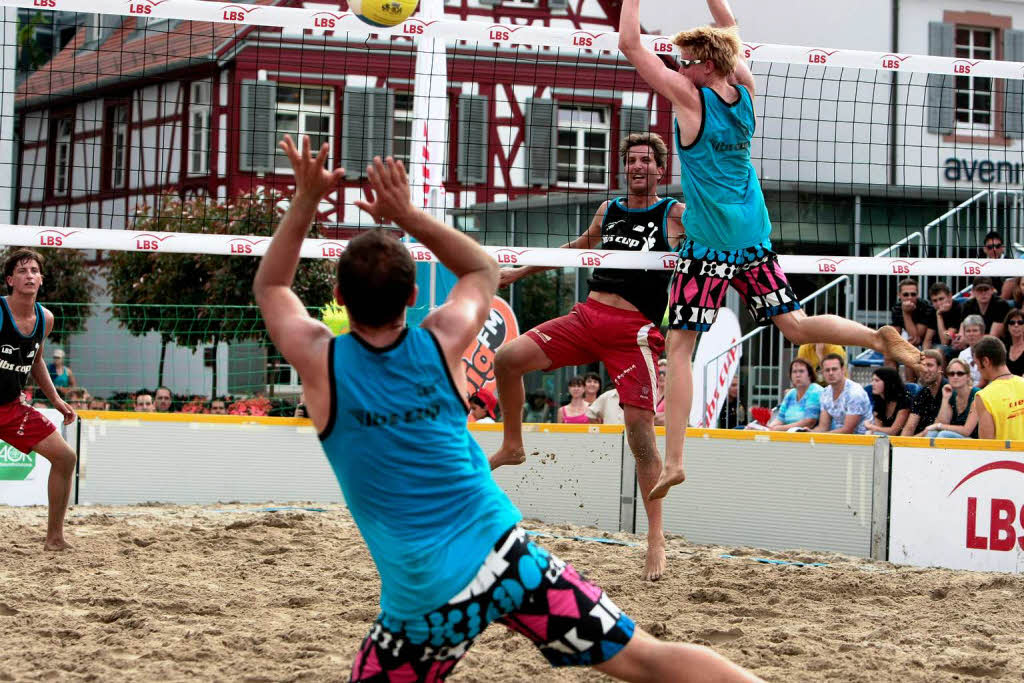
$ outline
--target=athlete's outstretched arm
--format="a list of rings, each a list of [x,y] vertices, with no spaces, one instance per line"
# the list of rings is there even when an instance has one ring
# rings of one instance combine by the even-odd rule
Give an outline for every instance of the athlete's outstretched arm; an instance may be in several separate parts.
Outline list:
[[[727,0],[707,0],[708,7],[714,19],[715,25],[722,28],[734,27],[738,25]],[[755,93],[755,85],[753,76],[746,63],[743,55],[741,52],[737,57],[737,62],[732,75],[734,81],[745,86],[753,97]]]
[[[657,56],[642,44],[638,10],[640,0],[624,0],[621,7],[619,31],[619,48],[651,88],[671,101],[674,106],[682,109],[699,107],[699,96],[696,88],[688,79],[669,67]]]
[[[601,229],[608,202],[606,201],[601,204],[587,230],[574,240],[560,246],[559,248],[586,249],[597,248],[601,243]],[[499,271],[499,287],[504,287],[525,277],[541,272],[558,268],[543,266],[523,266],[525,267],[504,268]]]
[[[379,221],[391,220],[433,252],[458,279],[444,304],[429,314],[422,324],[435,334],[457,381],[464,377],[461,362],[462,354],[481,329],[490,312],[492,298],[496,290],[498,268],[496,262],[469,236],[446,225],[413,205],[407,177],[403,164],[389,157],[383,162],[378,156],[368,171],[368,177],[373,189],[371,202],[357,201],[356,205]]]

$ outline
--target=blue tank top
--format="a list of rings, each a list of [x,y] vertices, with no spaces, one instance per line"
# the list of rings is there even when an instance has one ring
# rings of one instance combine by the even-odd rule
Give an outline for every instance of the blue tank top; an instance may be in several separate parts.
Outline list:
[[[682,146],[678,122],[674,120],[674,137],[680,164],[680,178],[686,204],[683,220],[687,238],[700,245],[723,251],[732,251],[759,246],[770,248],[771,225],[760,184],[750,158],[750,148],[756,125],[754,110],[750,95],[745,87],[735,86],[740,98],[733,104],[726,103],[713,89],[699,88],[702,112],[701,127],[694,142],[687,146]]]
[[[340,485],[347,505],[366,542],[381,577],[381,608],[387,616],[407,620],[427,614],[444,604],[470,582],[501,535],[521,519],[521,515],[492,477],[486,456],[467,430],[467,407],[450,374],[440,346],[431,332],[422,328],[407,328],[395,343],[385,348],[372,347],[354,333],[333,338],[328,356],[332,398],[329,421],[319,439]]]

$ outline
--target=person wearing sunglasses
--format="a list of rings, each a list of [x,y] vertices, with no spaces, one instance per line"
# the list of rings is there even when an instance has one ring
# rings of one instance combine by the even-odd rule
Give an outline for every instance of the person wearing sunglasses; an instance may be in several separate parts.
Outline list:
[[[1006,258],[1006,249],[1001,233],[995,229],[985,235],[981,258],[992,260]],[[1010,278],[992,277],[994,291],[1003,298],[1009,300],[1016,296],[1021,278]]]
[[[949,383],[942,387],[943,403],[935,422],[926,428],[932,438],[978,438],[978,415],[973,409],[975,396],[980,390],[972,384],[970,369],[966,362],[954,358],[947,367],[946,374]]]
[[[1004,327],[1007,332],[1007,366],[1012,374],[1019,376],[1024,375],[1024,312],[1014,309],[1009,312],[1004,320]]]

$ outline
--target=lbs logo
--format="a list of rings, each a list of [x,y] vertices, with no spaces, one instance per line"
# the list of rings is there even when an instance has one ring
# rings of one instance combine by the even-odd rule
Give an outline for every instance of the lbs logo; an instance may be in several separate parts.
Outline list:
[[[433,254],[425,247],[421,245],[414,245],[409,248],[410,255],[415,262],[431,262],[435,260]]]
[[[39,246],[48,247],[56,247],[63,246],[65,240],[72,235],[78,232],[74,230],[65,233],[55,229],[47,229],[37,232]]]
[[[968,75],[972,73],[972,68],[978,65],[980,61],[957,60],[953,62],[953,73],[960,75]]]
[[[229,253],[234,254],[251,255],[255,246],[267,241],[266,239],[252,240],[245,238],[235,238],[228,241],[229,249]]]
[[[661,260],[661,265],[664,270],[674,270],[677,266],[679,261],[679,257],[675,254],[664,256]]]
[[[578,260],[580,266],[585,267],[597,267],[601,266],[603,260],[609,253],[602,253],[591,251],[586,251],[579,255]]]
[[[495,251],[495,258],[498,264],[505,265],[515,265],[519,263],[519,257],[531,250],[528,249],[522,250],[516,250],[505,248]]]
[[[973,276],[980,275],[985,267],[990,263],[988,262],[966,261],[963,265],[963,269],[964,275]]]
[[[892,274],[897,275],[906,275],[911,273],[912,267],[920,261],[895,260],[890,264]]]
[[[749,60],[752,56],[755,51],[762,46],[759,44],[752,44],[742,43],[743,50],[743,54],[744,58]]]
[[[674,51],[674,44],[666,38],[657,38],[652,44],[652,51],[656,54],[672,54]]]
[[[813,49],[808,51],[808,63],[822,65],[828,63],[830,57],[837,53],[837,50],[829,51],[818,49]]]
[[[56,0],[33,0],[33,6],[41,8],[49,8],[51,9],[56,7]]]
[[[416,18],[412,18],[403,23],[402,28],[404,34],[421,35],[423,34],[425,29],[438,21],[425,22]]]
[[[318,12],[313,15],[313,28],[316,29],[327,30],[335,28],[336,24],[343,18],[349,14],[347,13],[336,14],[329,12]]]
[[[507,41],[511,39],[512,34],[522,28],[524,27],[521,26],[513,28],[500,25],[492,25],[488,30],[488,39],[496,41]]]
[[[837,273],[839,265],[847,259],[841,259],[821,258],[816,261],[817,271],[821,273]]]
[[[237,5],[229,5],[223,8],[222,17],[224,21],[239,23],[245,23],[249,14],[261,8],[258,7],[245,7]]]
[[[130,1],[128,4],[128,13],[135,15],[141,15],[146,16],[151,15],[153,8],[167,1],[165,0],[147,0],[144,2],[136,2]]]
[[[584,31],[579,31],[572,34],[572,45],[582,47],[592,47],[595,40],[604,34],[602,33],[594,34]]]
[[[321,255],[326,258],[339,258],[345,249],[345,245],[341,243],[332,241],[328,241],[321,244]]]
[[[977,521],[979,516],[978,496],[969,496],[966,502],[966,530],[965,547],[969,549],[999,551],[1024,550],[1024,504],[1019,505],[1009,498],[991,498],[988,502],[988,509],[981,514],[989,521],[987,535],[979,534]],[[1024,474],[1024,463],[1013,460],[1002,460],[988,463],[977,468],[968,474],[950,491],[950,496],[963,484],[980,474],[991,471],[1008,470]],[[1018,525],[1022,531],[1018,535]]]
[[[158,251],[164,241],[170,239],[174,235],[167,235],[161,236],[149,233],[137,233],[131,237],[136,251]]]
[[[903,56],[892,54],[887,54],[882,57],[881,66],[885,69],[898,70],[903,62],[912,57],[909,55]]]

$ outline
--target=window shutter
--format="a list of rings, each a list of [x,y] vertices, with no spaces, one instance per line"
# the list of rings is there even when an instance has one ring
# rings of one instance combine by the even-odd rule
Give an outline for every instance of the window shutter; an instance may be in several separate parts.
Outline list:
[[[632,133],[639,133],[648,132],[650,128],[650,112],[647,108],[631,107],[623,107],[620,111],[620,138],[623,138]]]
[[[239,167],[241,171],[256,172],[273,172],[275,167],[276,142],[276,83],[271,81],[245,80],[241,84],[240,142]]]
[[[556,180],[557,168],[556,161],[557,147],[556,143],[558,114],[556,101],[550,99],[528,98],[526,102],[526,130],[527,162],[528,166],[527,179],[528,184],[547,186],[553,184]]]
[[[1005,103],[1004,130],[1007,138],[1024,138],[1024,81],[1017,79],[1005,79]],[[1024,30],[1004,30],[1004,60],[1024,63]]]
[[[953,134],[955,113],[954,102],[954,80],[952,75],[928,74],[926,84],[926,124],[929,132],[939,134]],[[929,55],[950,57],[954,56],[954,25],[940,22],[929,22]]]
[[[558,9],[566,9],[568,6],[568,0],[548,0],[548,5],[549,9],[553,10]]]
[[[395,104],[393,91],[381,88],[347,87],[344,92],[342,128],[342,165],[346,170],[346,178],[354,179],[366,177],[366,166],[372,163],[374,156],[385,157],[392,154],[393,146],[394,112]]]
[[[485,183],[487,179],[488,161],[488,101],[485,96],[460,94],[458,104],[458,150],[456,176],[459,183]]]

